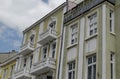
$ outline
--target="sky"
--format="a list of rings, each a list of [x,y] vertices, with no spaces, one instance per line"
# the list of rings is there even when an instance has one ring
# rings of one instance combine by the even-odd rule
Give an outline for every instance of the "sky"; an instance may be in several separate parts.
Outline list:
[[[61,4],[67,0],[0,0],[0,52],[8,52],[14,50],[19,51],[21,45],[22,39],[22,31],[24,30],[31,25],[41,18],[54,9]]]

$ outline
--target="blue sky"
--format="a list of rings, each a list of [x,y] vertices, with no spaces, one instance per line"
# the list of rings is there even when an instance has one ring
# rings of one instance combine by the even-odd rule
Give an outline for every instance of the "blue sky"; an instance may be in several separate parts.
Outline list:
[[[16,50],[19,51],[19,48],[21,44],[22,38],[22,31],[34,23],[48,13],[52,10],[54,9],[61,4],[67,0],[28,0],[30,1],[26,0],[0,0],[0,52],[7,52],[12,50]]]
[[[18,31],[8,27],[7,25],[0,23],[0,52],[7,52],[13,50],[17,50],[18,51],[22,41],[22,33],[18,32]]]

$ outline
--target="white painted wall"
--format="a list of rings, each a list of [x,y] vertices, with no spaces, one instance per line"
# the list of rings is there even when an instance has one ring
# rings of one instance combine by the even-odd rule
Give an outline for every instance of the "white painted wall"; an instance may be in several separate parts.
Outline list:
[[[78,72],[77,76],[78,74],[78,79],[82,79],[82,75],[83,63],[83,59],[84,45],[84,38],[85,36],[84,31],[85,27],[84,29],[85,23],[85,18],[83,18],[85,17],[81,18],[80,23],[80,32],[79,45],[79,51],[78,55],[79,53],[78,62]]]
[[[95,50],[97,45],[97,40],[98,39],[94,38],[89,40],[86,42],[86,52],[90,52]]]
[[[67,51],[69,52],[65,52],[67,53],[67,62],[74,60],[75,60],[77,53],[77,48],[75,47],[71,48]]]

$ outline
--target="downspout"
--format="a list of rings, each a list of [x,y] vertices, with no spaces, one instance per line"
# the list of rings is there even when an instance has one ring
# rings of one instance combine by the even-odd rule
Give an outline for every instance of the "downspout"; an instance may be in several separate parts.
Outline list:
[[[62,49],[63,51],[62,47],[63,45],[63,41],[64,29],[64,17],[63,18],[63,22],[62,27],[63,25],[62,30],[61,40],[60,53],[59,60],[58,71],[58,75],[57,79],[59,79],[60,73],[60,69],[61,61]],[[68,0],[66,0],[67,2],[65,3],[66,9],[67,11],[68,8]],[[64,16],[64,14],[62,15]]]

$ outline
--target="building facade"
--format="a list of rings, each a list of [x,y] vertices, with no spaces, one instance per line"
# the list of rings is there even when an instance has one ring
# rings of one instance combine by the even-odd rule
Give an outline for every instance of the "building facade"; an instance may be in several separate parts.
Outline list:
[[[0,55],[0,62],[1,60],[0,69],[0,79],[13,79],[14,78],[14,74],[15,70],[16,61],[19,56],[16,51],[13,50],[12,52],[8,52],[2,53]]]
[[[116,38],[117,36],[117,31],[119,34],[119,22],[118,22],[120,18],[117,17],[119,13],[118,8],[120,8],[119,4],[120,2],[119,0],[85,0],[80,3],[77,4],[77,6],[68,11],[64,14],[64,33],[63,51],[63,55],[62,59],[63,59],[62,63],[61,72],[61,79],[119,79],[118,72],[116,71],[119,71],[118,67],[119,59],[118,54],[120,52],[115,49],[120,47],[119,46],[119,44],[117,47],[117,41],[119,38],[120,37]]]
[[[59,73],[59,66],[61,47],[61,40],[62,36],[63,22],[64,17],[63,14],[65,13],[66,9],[66,3],[64,3],[49,13],[41,19],[28,28],[23,31],[24,38],[23,39],[22,46],[20,48],[20,53],[19,51],[20,56],[18,60],[17,59],[16,67],[17,67],[15,71],[14,78],[17,79],[58,79]]]
[[[24,30],[23,33],[23,39],[18,58],[15,59],[16,61],[10,63],[10,65],[6,66],[4,65],[0,66],[3,74],[3,69],[5,72],[11,72],[9,71],[4,70],[9,67],[7,66],[13,67],[11,66],[15,65],[14,72],[15,70],[14,75],[11,79],[118,79],[120,78],[119,74],[120,70],[119,65],[120,67],[120,57],[119,59],[120,53],[119,54],[120,48],[120,43],[119,45],[120,37],[120,21],[119,23],[120,17],[120,1],[118,0],[67,0],[68,2],[61,5],[49,13],[31,26]],[[5,76],[7,75],[2,74],[2,79],[9,79],[10,76]]]

